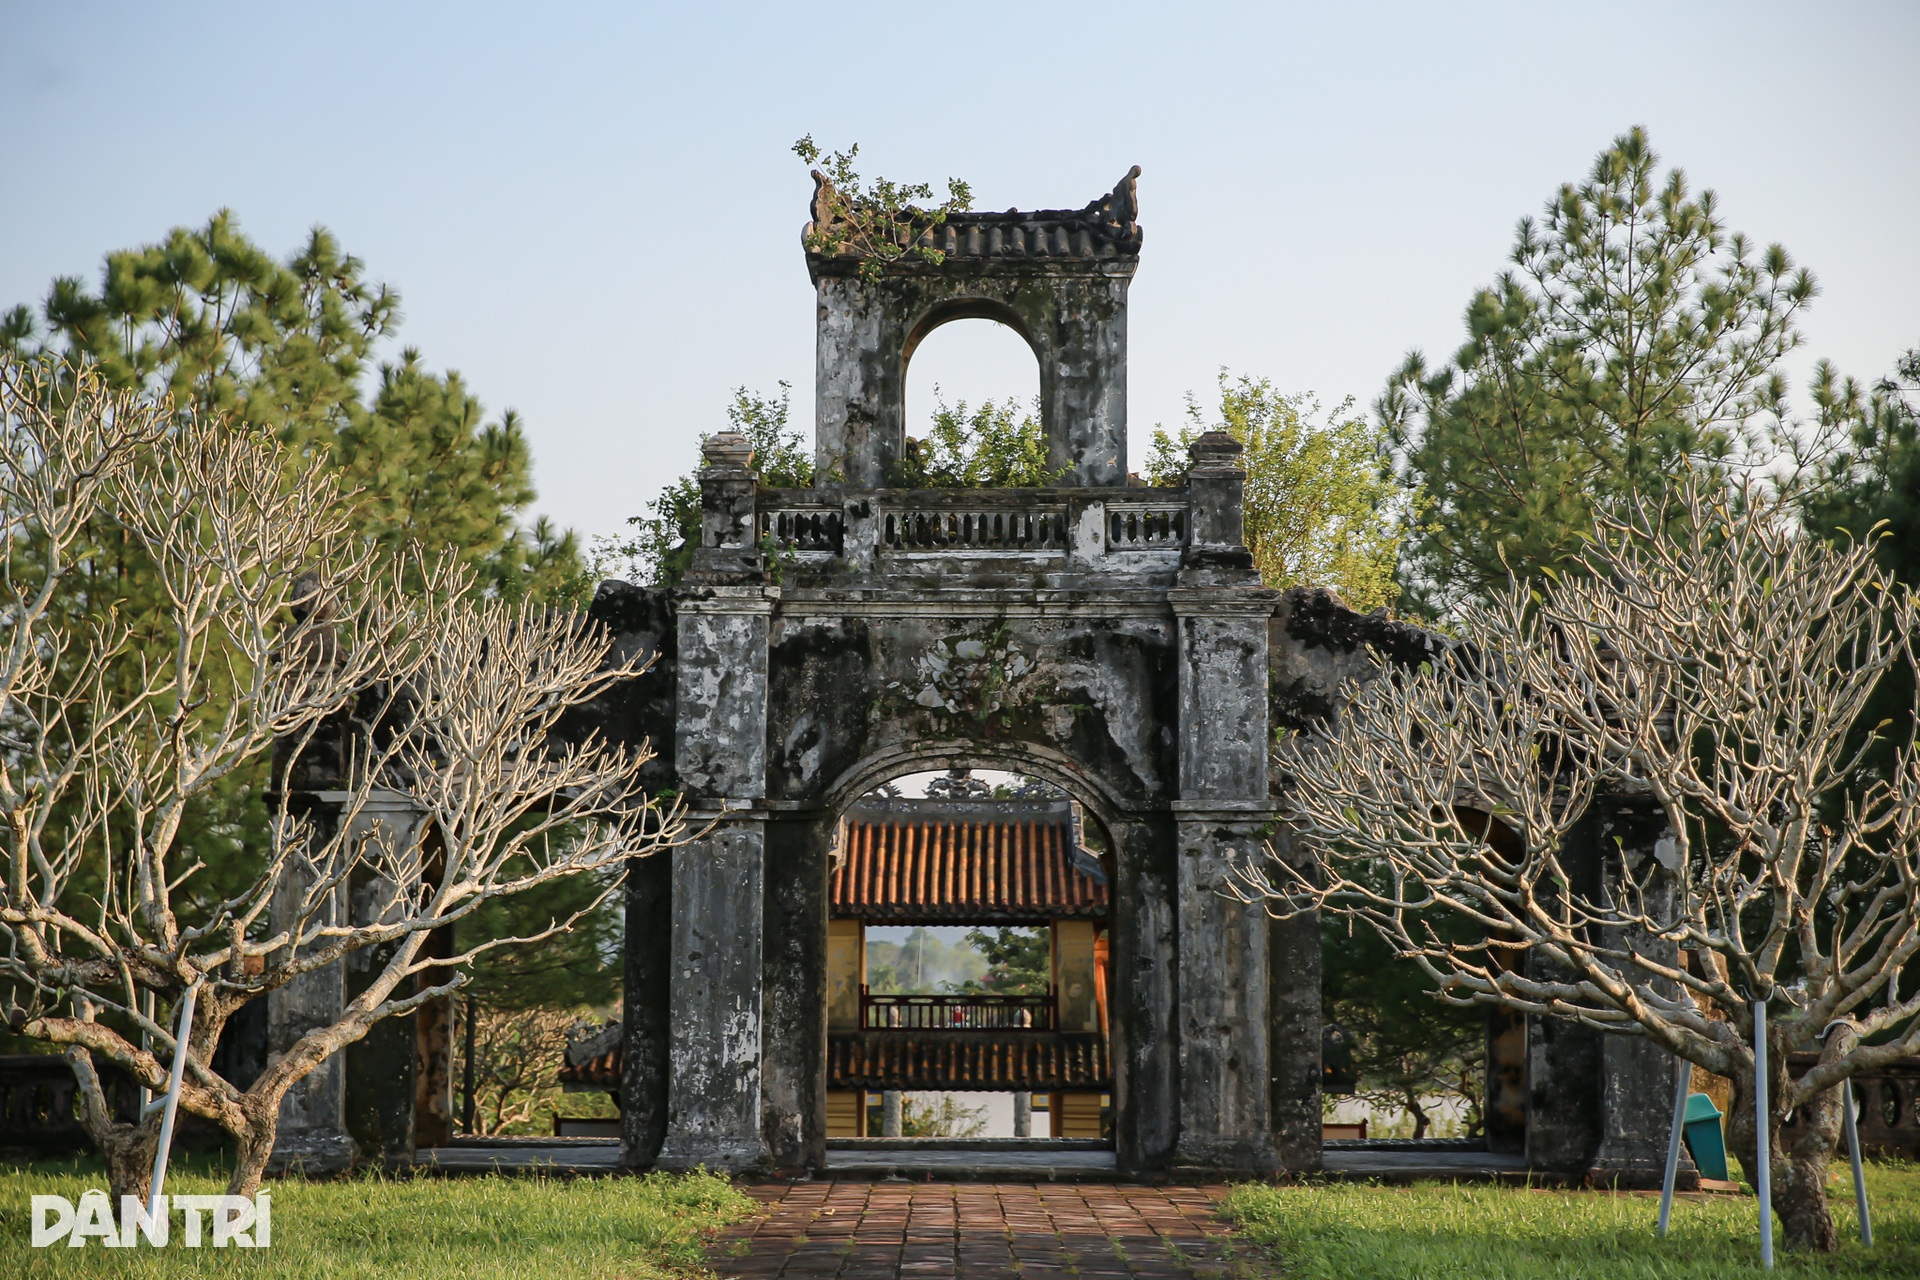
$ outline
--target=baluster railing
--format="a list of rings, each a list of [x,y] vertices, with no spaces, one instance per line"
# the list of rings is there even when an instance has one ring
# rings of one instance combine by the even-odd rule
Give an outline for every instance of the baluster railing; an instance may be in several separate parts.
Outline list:
[[[1053,995],[997,995],[981,994],[921,995],[875,994],[862,987],[860,1027],[872,1030],[952,1031],[992,1030],[999,1031],[1051,1031],[1055,1025]]]

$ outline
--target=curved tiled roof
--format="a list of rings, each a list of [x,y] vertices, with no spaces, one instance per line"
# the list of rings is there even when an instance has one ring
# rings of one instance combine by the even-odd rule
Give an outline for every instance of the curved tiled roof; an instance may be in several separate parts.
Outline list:
[[[617,1045],[612,1049],[577,1063],[570,1060],[562,1065],[558,1073],[558,1082],[563,1085],[584,1086],[595,1088],[615,1089],[620,1086],[623,1066],[623,1048]]]
[[[1109,909],[1109,887],[1097,859],[1077,847],[1071,810],[1066,803],[904,800],[857,805],[847,816],[830,881],[830,914],[837,917],[900,923],[987,923],[1104,917]]]
[[[924,231],[913,243],[940,250],[950,258],[966,260],[1052,260],[1087,261],[1137,259],[1143,239],[1137,220],[1136,181],[1141,170],[1135,165],[1112,190],[1079,209],[972,211],[950,214],[942,224]],[[815,171],[816,190],[805,235],[810,237],[818,226],[837,226],[838,193],[827,176]],[[818,264],[828,260],[811,251],[808,256]]]

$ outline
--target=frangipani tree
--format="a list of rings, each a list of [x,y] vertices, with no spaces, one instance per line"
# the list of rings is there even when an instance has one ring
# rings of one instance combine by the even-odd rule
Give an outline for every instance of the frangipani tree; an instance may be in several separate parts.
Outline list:
[[[559,747],[549,735],[567,712],[644,665],[611,656],[610,638],[572,616],[486,598],[451,558],[400,565],[358,536],[332,474],[265,433],[108,388],[93,371],[0,361],[0,500],[7,538],[0,578],[0,810],[7,863],[0,898],[0,993],[13,1031],[63,1047],[81,1085],[83,1122],[104,1153],[115,1194],[145,1195],[161,1119],[114,1117],[97,1066],[104,1060],[153,1090],[166,1087],[179,1003],[192,991],[196,1003],[179,1106],[226,1129],[238,1149],[231,1191],[252,1194],[273,1148],[282,1097],[317,1066],[379,1022],[453,991],[475,953],[567,929],[561,918],[530,937],[464,940],[458,955],[436,955],[426,939],[490,901],[560,877],[601,872],[677,839],[680,817],[645,798],[636,784],[647,755],[590,738]],[[212,1057],[224,1025],[243,1004],[375,946],[370,979],[336,1017],[310,1028],[245,1089],[218,1074]],[[184,819],[224,776],[259,758],[272,759],[276,814],[249,881],[234,892],[195,895],[203,871]],[[76,567],[104,535],[135,541],[162,584],[162,627],[122,617],[110,600],[73,600]],[[296,774],[320,768],[334,789],[328,813],[301,813],[293,804]]]
[[[1245,885],[1285,910],[1314,906],[1373,928],[1402,957],[1421,966],[1448,1003],[1497,1006],[1641,1037],[1734,1082],[1732,1145],[1750,1170],[1756,1166],[1754,1000],[1766,1001],[1772,1193],[1791,1247],[1837,1248],[1824,1185],[1841,1118],[1838,1083],[1920,1048],[1920,997],[1911,963],[1920,948],[1920,763],[1911,740],[1896,746],[1889,769],[1869,770],[1867,698],[1893,664],[1911,660],[1916,613],[1911,595],[1877,568],[1867,539],[1838,547],[1805,537],[1780,503],[1751,488],[1688,480],[1663,501],[1632,503],[1601,517],[1578,570],[1462,610],[1456,644],[1419,669],[1391,668],[1357,689],[1332,723],[1279,744],[1294,840],[1314,854],[1313,876],[1291,874],[1277,857],[1247,870]],[[1639,796],[1660,808],[1668,827],[1650,857],[1628,858],[1592,892],[1569,865],[1569,837],[1599,794]],[[1792,1076],[1786,1055],[1817,1051],[1818,1065]],[[1781,1129],[1789,1114],[1802,1121],[1789,1149]]]

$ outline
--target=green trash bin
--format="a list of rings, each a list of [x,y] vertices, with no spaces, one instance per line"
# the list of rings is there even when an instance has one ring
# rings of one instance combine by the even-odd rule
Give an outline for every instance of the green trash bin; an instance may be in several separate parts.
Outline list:
[[[1684,1115],[1683,1133],[1695,1164],[1702,1178],[1724,1181],[1729,1177],[1725,1145],[1721,1121],[1723,1117],[1710,1096],[1692,1092],[1687,1099]]]

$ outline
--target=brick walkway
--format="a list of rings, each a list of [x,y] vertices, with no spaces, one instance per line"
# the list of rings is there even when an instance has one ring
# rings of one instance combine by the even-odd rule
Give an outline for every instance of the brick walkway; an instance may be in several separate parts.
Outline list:
[[[818,1182],[746,1188],[765,1207],[763,1216],[731,1228],[710,1249],[710,1263],[720,1276],[754,1280],[896,1280],[900,1278],[1067,1277],[1168,1280],[1243,1275],[1225,1227],[1215,1216],[1220,1187],[1156,1187],[1102,1184],[1019,1184]]]

